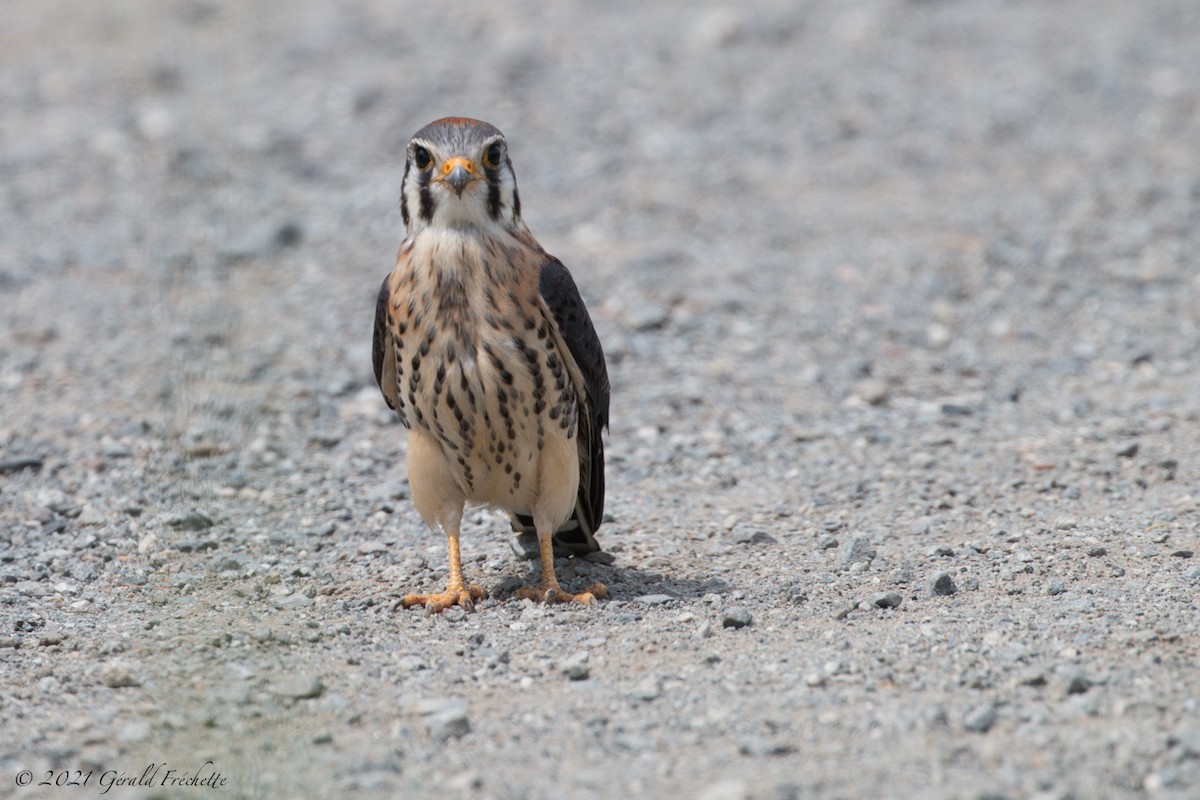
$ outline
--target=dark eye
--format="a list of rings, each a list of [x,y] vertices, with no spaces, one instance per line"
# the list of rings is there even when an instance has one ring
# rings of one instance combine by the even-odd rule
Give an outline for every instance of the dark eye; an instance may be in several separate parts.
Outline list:
[[[428,150],[420,146],[416,146],[413,151],[413,162],[416,167],[421,170],[425,169],[432,163],[432,158]]]
[[[503,158],[503,148],[501,144],[497,142],[488,147],[484,155],[484,166],[488,168],[494,169],[499,167]]]

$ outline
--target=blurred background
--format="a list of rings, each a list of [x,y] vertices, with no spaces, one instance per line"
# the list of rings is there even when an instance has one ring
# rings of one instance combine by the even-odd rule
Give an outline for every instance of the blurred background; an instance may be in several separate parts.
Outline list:
[[[1157,365],[1195,353],[1198,88],[1197,9],[1190,3],[905,2],[505,4],[306,3],[120,2],[91,5],[12,1],[2,33],[0,286],[4,293],[2,378],[8,428],[24,428],[28,411],[61,425],[79,408],[157,415],[169,408],[178,434],[199,441],[249,407],[303,390],[345,392],[368,383],[370,301],[402,235],[397,207],[404,143],[425,122],[449,114],[486,118],[508,134],[534,234],[576,272],[615,360],[640,359],[692,401],[784,403],[794,412],[826,414],[863,388],[868,402],[899,394],[955,394],[961,374],[981,376],[971,389],[1001,395],[1055,382],[1065,366],[1038,371],[1043,360],[1089,358],[1101,349],[1122,361],[1153,353]],[[613,424],[632,426],[626,408],[662,406],[661,392],[635,383],[622,389]],[[951,375],[942,386],[924,357]]]

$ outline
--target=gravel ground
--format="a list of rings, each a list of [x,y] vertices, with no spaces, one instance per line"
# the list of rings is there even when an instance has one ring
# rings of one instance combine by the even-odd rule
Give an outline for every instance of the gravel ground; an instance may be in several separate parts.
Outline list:
[[[0,38],[0,797],[97,797],[116,776],[153,786],[113,786],[108,797],[567,797],[1080,799],[1200,796],[1200,674],[1197,670],[1200,277],[1200,7],[1190,0],[688,2],[563,4],[531,0],[460,10],[433,3],[115,2],[92,4],[7,0]],[[408,503],[402,426],[388,412],[371,376],[369,343],[375,293],[402,236],[398,202],[404,142],[422,124],[449,113],[486,118],[508,134],[530,228],[575,273],[610,358],[609,517],[599,536],[611,558],[562,564],[567,587],[604,580],[613,598],[594,608],[541,608],[511,595],[531,573],[497,514],[470,513],[463,536],[467,574],[493,591],[475,614],[402,612],[401,593],[442,587],[447,555]],[[164,785],[169,768],[215,782],[216,789]],[[64,773],[87,786],[37,786]]]

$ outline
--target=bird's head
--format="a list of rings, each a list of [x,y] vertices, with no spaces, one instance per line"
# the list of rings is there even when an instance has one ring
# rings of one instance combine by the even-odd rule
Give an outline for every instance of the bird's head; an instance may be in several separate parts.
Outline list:
[[[438,120],[420,129],[409,141],[401,197],[401,211],[408,233],[413,234],[425,228],[468,228],[509,227],[520,224],[520,204],[516,181],[503,134],[491,124],[473,119],[451,117]]]

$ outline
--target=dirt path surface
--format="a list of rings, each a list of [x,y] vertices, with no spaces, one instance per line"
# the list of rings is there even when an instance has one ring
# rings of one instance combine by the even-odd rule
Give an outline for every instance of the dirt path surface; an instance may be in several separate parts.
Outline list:
[[[915,1],[563,4],[530,0],[463,10],[438,3],[7,2],[0,44],[0,796],[161,798],[510,797],[847,798],[1192,798],[1200,796],[1199,566],[1200,430],[1200,8],[1193,1]],[[492,590],[475,614],[402,612],[401,593],[442,587],[447,554],[408,503],[402,430],[373,385],[369,346],[375,293],[402,236],[398,202],[405,141],[419,126],[448,113],[486,118],[507,133],[530,228],[575,273],[608,353],[613,386],[608,515],[599,537],[612,559],[562,562],[567,588],[604,580],[613,598],[592,609],[535,606],[512,595],[532,574],[499,515],[472,511],[462,536],[467,576]]]

